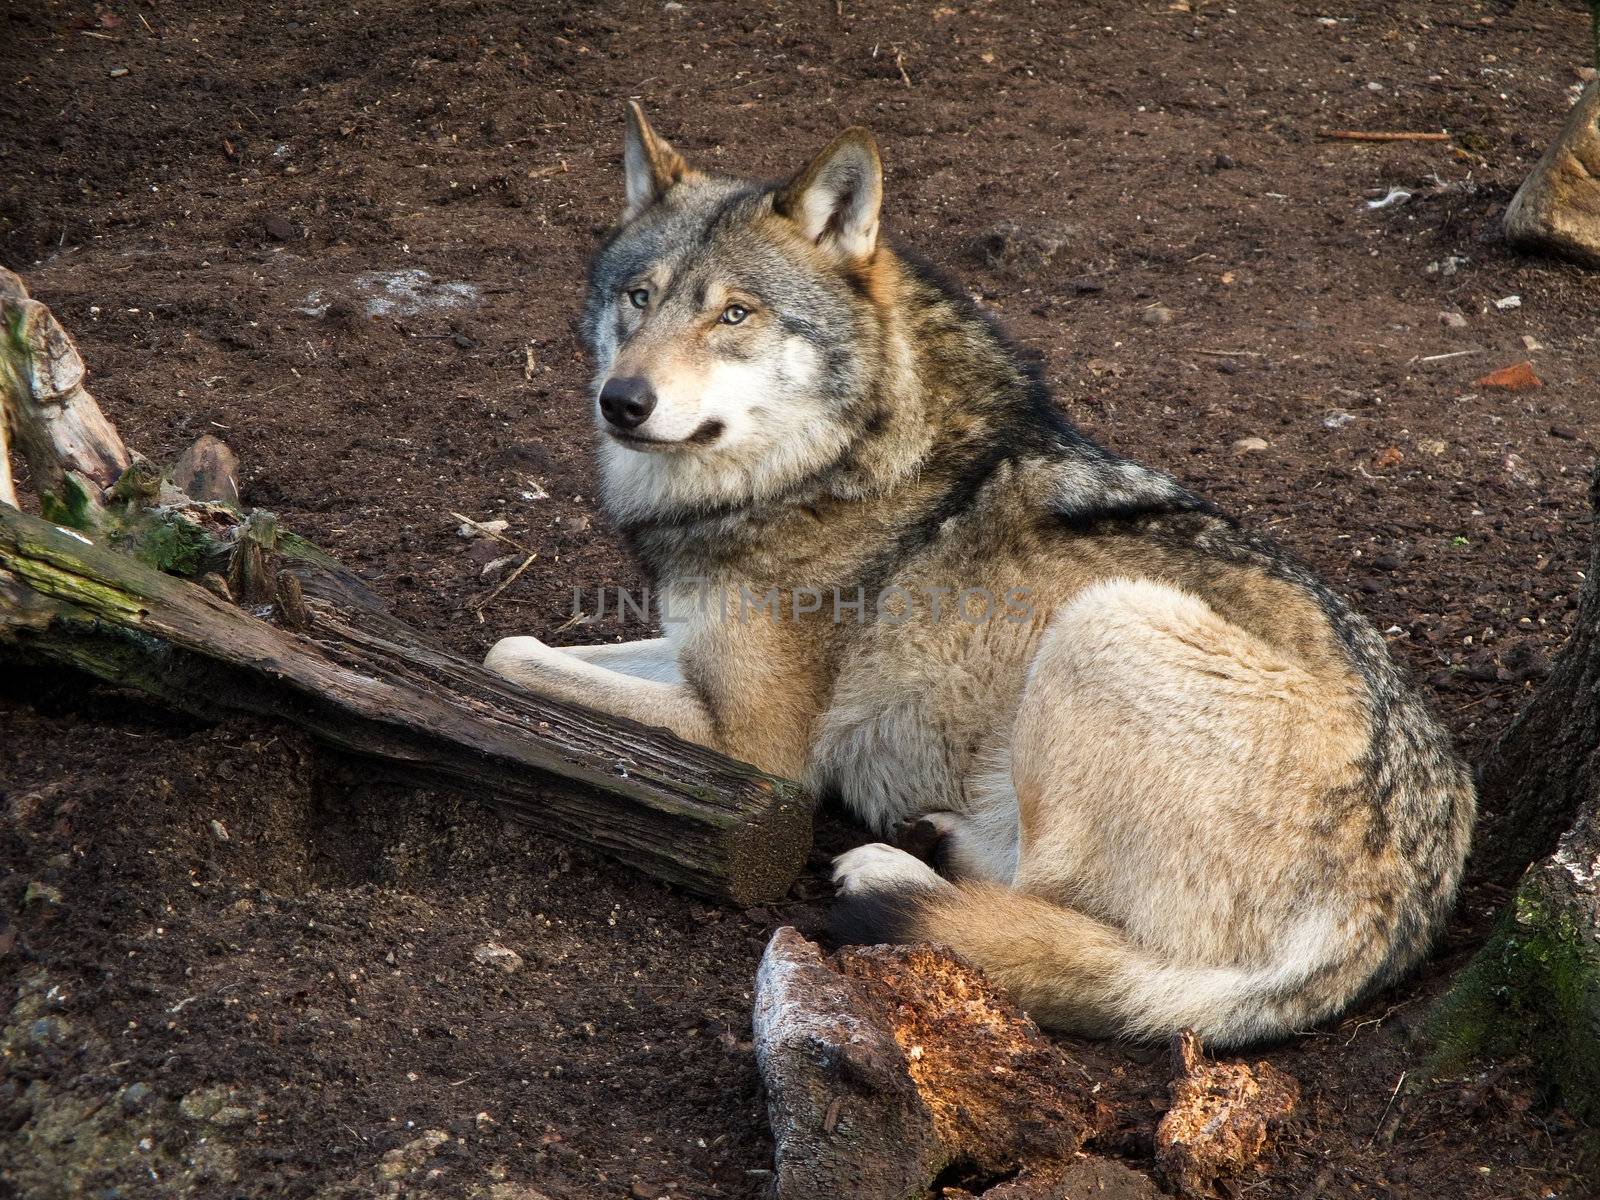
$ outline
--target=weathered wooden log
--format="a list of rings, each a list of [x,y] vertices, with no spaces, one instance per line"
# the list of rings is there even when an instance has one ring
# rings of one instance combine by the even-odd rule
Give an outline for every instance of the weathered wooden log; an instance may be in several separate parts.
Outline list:
[[[1055,1200],[1078,1193],[1065,1181],[1081,1169],[1078,1151],[1089,1130],[1083,1075],[1064,1053],[975,969],[949,953],[930,946],[849,947],[830,957],[794,930],[786,928],[773,935],[758,972],[753,1031],[775,1142],[774,1200],[882,1200],[928,1196],[935,1178],[951,1167],[978,1181],[1016,1175],[984,1195],[1013,1200]]]
[[[1169,1188],[1183,1198],[1203,1198],[1217,1194],[1219,1184],[1226,1188],[1261,1158],[1282,1123],[1292,1114],[1300,1096],[1296,1080],[1262,1061],[1253,1065],[1206,1062],[1198,1037],[1186,1028],[1173,1037],[1173,1079],[1170,1085],[1171,1105],[1155,1132],[1157,1167]]]
[[[282,629],[250,615],[210,591],[15,509],[0,506],[0,650],[14,659],[63,663],[206,717],[249,711],[301,725],[330,746],[371,757],[388,776],[474,793],[541,829],[588,845],[699,894],[744,904],[781,898],[803,864],[810,843],[811,805],[798,786],[680,740],[666,732],[534,696],[431,644],[426,636],[387,615],[358,584],[297,548],[277,553],[278,567],[294,572],[310,624],[304,632]]]
[[[0,334],[7,342],[0,355],[0,409],[39,493],[70,508],[73,485],[99,493],[110,488],[128,467],[132,459],[117,433],[84,386],[87,370],[73,340],[45,305],[31,299],[20,277],[0,266],[0,311],[4,317]],[[1,485],[11,493],[0,498],[15,507],[8,462]]]

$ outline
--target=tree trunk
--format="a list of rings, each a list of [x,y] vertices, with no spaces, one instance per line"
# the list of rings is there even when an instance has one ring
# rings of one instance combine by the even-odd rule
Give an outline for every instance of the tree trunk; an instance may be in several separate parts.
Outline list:
[[[1574,631],[1544,684],[1486,756],[1480,772],[1480,810],[1484,815],[1471,870],[1475,877],[1503,882],[1514,880],[1530,862],[1548,853],[1582,808],[1593,808],[1600,797],[1600,587],[1600,538],[1593,544]],[[1600,515],[1600,474],[1591,478],[1590,503]]]
[[[1482,769],[1482,809],[1487,816],[1473,870],[1481,877],[1512,878],[1526,867],[1512,900],[1483,948],[1463,971],[1432,1016],[1440,1070],[1459,1070],[1475,1058],[1527,1055],[1558,1092],[1561,1102],[1578,1118],[1600,1123],[1600,635],[1600,538],[1596,539],[1581,595],[1577,623],[1549,678],[1492,750]],[[1591,502],[1600,512],[1600,473],[1591,480]]]

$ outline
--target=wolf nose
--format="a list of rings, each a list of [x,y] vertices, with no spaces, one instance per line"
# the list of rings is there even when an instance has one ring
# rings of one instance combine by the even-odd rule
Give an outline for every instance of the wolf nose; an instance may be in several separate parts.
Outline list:
[[[599,404],[602,414],[609,423],[623,429],[635,429],[649,417],[656,403],[656,396],[648,381],[640,377],[610,378],[601,389]]]

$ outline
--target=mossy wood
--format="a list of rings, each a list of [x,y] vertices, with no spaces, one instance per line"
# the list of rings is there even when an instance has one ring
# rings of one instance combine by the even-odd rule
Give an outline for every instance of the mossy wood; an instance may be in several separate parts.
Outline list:
[[[0,267],[0,659],[7,670],[31,662],[64,663],[207,718],[243,710],[299,724],[330,745],[366,756],[386,775],[478,795],[539,829],[590,845],[660,878],[714,898],[752,904],[781,898],[803,864],[811,839],[811,803],[797,786],[652,728],[532,695],[444,649],[392,616],[384,603],[329,557],[279,527],[271,512],[239,512],[236,461],[223,444],[203,437],[165,475],[127,450],[83,384],[87,373],[70,336],[14,274]],[[21,512],[8,466],[11,438],[29,469],[46,520]]]
[[[1600,1127],[1600,537],[1595,538],[1574,631],[1548,679],[1487,756],[1480,783],[1486,822],[1472,870],[1479,878],[1519,879],[1513,898],[1482,949],[1462,972],[1431,1016],[1438,1071],[1462,1071],[1475,1059],[1529,1058],[1571,1113]],[[1600,474],[1591,479],[1591,502],[1600,520]]]

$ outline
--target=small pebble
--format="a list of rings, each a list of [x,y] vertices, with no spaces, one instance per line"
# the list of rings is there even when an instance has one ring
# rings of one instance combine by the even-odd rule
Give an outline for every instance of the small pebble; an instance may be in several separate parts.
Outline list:
[[[129,68],[123,67],[114,67],[109,72],[109,77],[114,78],[121,78],[130,74]]]
[[[492,967],[506,974],[513,974],[523,968],[524,960],[518,953],[494,942],[487,942],[475,948],[473,952],[473,959],[482,966]]]
[[[461,524],[457,529],[458,536],[468,539],[487,536],[497,533],[504,533],[509,527],[509,522],[505,519],[497,518],[478,522]]]
[[[1269,444],[1265,439],[1255,436],[1249,436],[1238,439],[1232,443],[1232,447],[1236,452],[1243,453],[1259,452],[1268,449]]]
[[[1457,329],[1465,328],[1468,322],[1465,316],[1459,313],[1446,311],[1439,313],[1439,320],[1444,327]]]
[[[1144,324],[1152,326],[1164,326],[1172,323],[1174,319],[1173,311],[1162,305],[1156,305],[1142,310],[1141,319]]]

